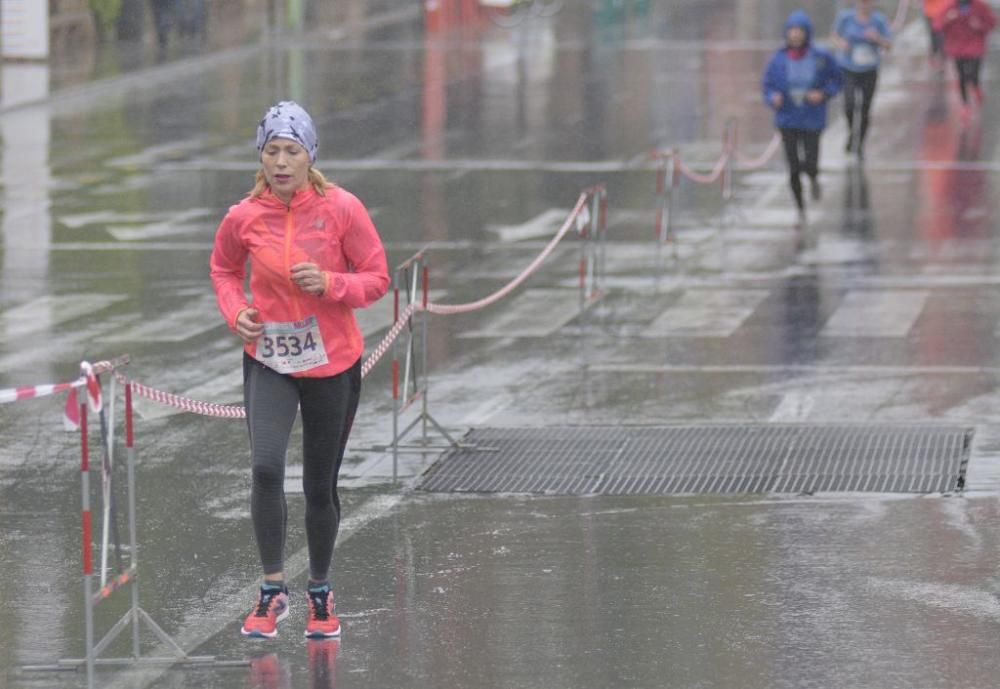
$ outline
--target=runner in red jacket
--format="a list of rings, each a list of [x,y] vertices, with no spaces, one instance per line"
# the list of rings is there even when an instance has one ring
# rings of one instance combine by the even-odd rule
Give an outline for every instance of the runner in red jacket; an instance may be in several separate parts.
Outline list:
[[[307,638],[328,638],[341,634],[328,575],[341,514],[336,482],[360,395],[363,340],[352,309],[367,306],[386,294],[389,282],[384,248],[364,206],[355,196],[329,183],[314,166],[319,142],[309,114],[294,102],[281,102],[268,111],[256,130],[261,166],[249,197],[228,211],[217,232],[210,263],[212,281],[223,318],[244,342],[244,393],[252,461],[251,514],[263,572],[259,599],[241,627],[244,635],[270,638],[277,635],[277,624],[288,615],[289,605],[283,562],[287,515],[284,492],[285,457],[292,426],[301,408],[306,531],[309,559]],[[249,300],[243,291],[248,261],[251,267]]]
[[[996,25],[996,19],[988,4],[980,0],[954,0],[946,10],[939,15],[936,28],[942,33],[945,54],[955,60],[959,81],[960,94],[963,104],[962,115],[965,120],[971,115],[970,90],[974,96],[976,105],[981,106],[983,101],[983,93],[980,83],[980,71],[982,59],[986,51],[987,37],[989,33]]]

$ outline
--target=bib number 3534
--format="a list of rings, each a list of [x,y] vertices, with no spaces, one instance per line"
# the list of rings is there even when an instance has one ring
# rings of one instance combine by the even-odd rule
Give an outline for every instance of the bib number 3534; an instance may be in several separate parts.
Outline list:
[[[291,373],[309,370],[327,364],[328,360],[316,316],[310,316],[304,320],[289,322],[268,322],[264,324],[264,334],[257,340],[255,358],[279,373]]]

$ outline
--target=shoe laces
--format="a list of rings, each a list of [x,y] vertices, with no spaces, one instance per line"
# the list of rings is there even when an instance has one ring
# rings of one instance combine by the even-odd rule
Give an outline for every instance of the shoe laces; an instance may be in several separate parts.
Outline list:
[[[324,589],[320,591],[310,591],[309,595],[313,610],[313,616],[318,620],[326,620],[329,616],[329,611],[327,606],[327,602],[329,597],[329,590]]]
[[[279,590],[261,590],[260,599],[255,614],[256,617],[266,617],[273,599],[282,591]]]

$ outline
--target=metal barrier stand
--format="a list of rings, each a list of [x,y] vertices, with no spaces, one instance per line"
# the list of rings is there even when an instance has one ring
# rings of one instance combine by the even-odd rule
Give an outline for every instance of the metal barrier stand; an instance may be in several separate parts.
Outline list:
[[[400,287],[402,286],[407,308],[420,300],[420,308],[410,310],[407,322],[405,338],[397,338],[393,343],[392,369],[393,373],[393,436],[391,445],[393,456],[393,481],[398,480],[398,461],[400,452],[426,453],[462,446],[430,413],[429,408],[427,361],[429,314],[426,309],[429,299],[429,270],[425,257],[425,251],[421,250],[394,269],[393,281],[394,291],[394,323],[400,318]],[[399,429],[401,415],[416,401],[420,401],[420,412],[403,430]],[[421,428],[420,438],[413,444],[405,445],[401,442],[419,424]],[[430,426],[443,438],[448,444],[431,444]],[[406,347],[401,382],[400,386],[399,347]],[[414,323],[415,312],[420,312],[418,328],[420,332],[415,332]],[[419,339],[419,356],[414,352]]]
[[[663,152],[653,152],[658,163],[656,181],[656,218],[655,223],[657,238],[660,244],[674,243],[674,258],[676,258],[677,249],[674,228],[674,203],[675,189],[677,182],[677,153],[673,148]]]
[[[85,666],[88,689],[95,688],[95,666],[105,666],[146,664],[186,664],[219,667],[237,667],[249,665],[247,660],[221,660],[213,656],[192,656],[187,654],[153,619],[139,604],[138,581],[138,548],[136,523],[134,430],[131,381],[125,384],[125,407],[128,513],[130,551],[130,564],[127,570],[120,573],[95,592],[93,582],[92,529],[90,502],[90,462],[86,398],[80,406],[81,482],[82,509],[81,526],[85,640],[85,657],[61,659],[54,664],[21,666],[20,670],[27,672],[42,671],[75,670]],[[131,602],[129,610],[116,622],[99,642],[94,643],[94,608],[123,586],[131,586]],[[140,625],[143,621],[173,656],[142,656],[140,646]],[[101,654],[131,623],[132,627],[131,656],[126,658],[100,658]]]
[[[586,212],[580,215],[577,221],[577,231],[582,240],[579,268],[579,308],[582,314],[590,304],[601,296],[606,265],[607,192],[604,184],[599,184],[586,190],[588,206],[585,206]]]

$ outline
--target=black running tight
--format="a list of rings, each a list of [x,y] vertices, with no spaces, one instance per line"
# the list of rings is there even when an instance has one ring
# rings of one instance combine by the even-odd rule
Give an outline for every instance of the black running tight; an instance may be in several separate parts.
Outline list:
[[[803,172],[815,180],[818,173],[819,146],[821,130],[809,130],[784,128],[779,130],[782,138],[790,175],[790,186],[799,211],[804,209],[804,204],[800,174]]]
[[[878,71],[856,72],[848,70],[843,70],[844,80],[844,104],[850,142],[860,150],[863,145],[869,125],[870,113],[876,88]],[[855,114],[860,94],[860,116],[859,129],[855,131]]]
[[[978,90],[980,85],[980,80],[981,58],[956,58],[956,64],[959,80],[959,86],[962,102],[967,104],[969,101],[968,89],[970,85],[974,90]]]
[[[283,572],[287,516],[284,488],[285,460],[289,437],[299,408],[302,413],[303,450],[303,485],[305,496],[305,518],[311,578],[319,582],[327,579],[340,520],[340,503],[337,488],[338,475],[359,399],[361,383],[360,360],[351,368],[336,376],[321,378],[299,378],[275,372],[244,353],[244,395],[250,439],[252,466],[251,514],[264,574]]]

